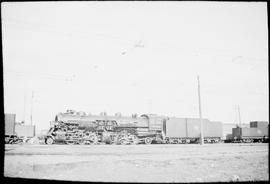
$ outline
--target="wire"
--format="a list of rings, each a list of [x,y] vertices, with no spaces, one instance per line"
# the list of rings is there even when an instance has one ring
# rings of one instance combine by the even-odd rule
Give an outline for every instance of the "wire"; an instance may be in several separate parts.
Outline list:
[[[21,72],[8,70],[4,72],[4,75],[8,75],[9,74],[25,77],[30,77],[34,75],[34,76],[50,79],[63,80],[68,81],[72,81],[75,77],[75,75],[69,76],[58,75],[52,74],[39,73],[29,72],[25,73],[27,72]]]
[[[120,38],[119,36],[113,35],[108,35],[99,33],[87,32],[80,30],[71,30],[76,32],[76,34],[69,33],[66,29],[65,31],[61,30],[61,33],[58,34],[62,36],[64,35],[68,37],[69,38],[75,35],[77,36],[75,37],[80,37],[82,38],[89,37],[90,34],[95,36],[96,37],[102,38],[107,40],[109,38],[115,42],[118,42],[119,44],[119,41],[124,42],[128,43],[126,44],[131,44],[135,42],[137,40],[132,40]],[[21,20],[14,18],[7,17],[9,18],[4,18],[3,17],[2,22],[9,23],[23,23],[24,28],[40,28],[44,30],[47,30],[46,32],[47,34],[48,29],[49,31],[58,32],[59,32],[59,29],[55,27],[45,23],[40,24],[40,22],[28,21]]]
[[[168,45],[170,49],[168,50],[173,50],[177,51],[177,53],[181,52],[190,55],[194,56],[205,55],[212,56],[214,55],[226,57],[228,58],[227,62],[231,62],[233,63],[240,62],[248,64],[253,65],[252,70],[255,66],[253,64],[267,63],[268,59],[266,58],[261,58],[251,57],[245,56],[241,54],[232,54],[231,51],[201,48],[199,49],[187,48],[188,47],[178,49],[179,44],[172,41],[168,41],[160,40],[158,41],[152,40],[150,45],[158,46],[163,45],[161,46]],[[125,55],[129,52],[137,47],[145,47],[140,41],[137,45],[135,40],[128,39],[124,39],[119,36],[113,35],[108,35],[99,33],[87,32],[80,30],[74,30],[71,33],[61,30],[61,33],[58,34],[62,36],[65,35],[69,39],[73,36],[84,38],[89,38],[90,34],[95,36],[100,38],[98,39],[104,39],[107,41],[108,38],[122,44],[125,43],[130,46],[121,52],[121,55]],[[7,17],[9,18],[5,17],[1,19],[5,23],[19,23],[24,26],[23,28],[29,29],[38,28],[45,30],[44,32],[50,31],[57,32],[60,30],[51,25],[44,23],[29,21],[20,20],[15,18]],[[75,31],[77,34],[71,34]],[[136,44],[133,46],[134,42]],[[200,50],[200,52],[196,51]]]

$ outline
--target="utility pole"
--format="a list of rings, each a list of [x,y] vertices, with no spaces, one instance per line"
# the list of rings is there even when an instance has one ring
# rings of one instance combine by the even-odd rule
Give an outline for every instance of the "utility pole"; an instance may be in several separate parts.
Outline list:
[[[200,89],[200,83],[199,76],[197,76],[198,84],[198,94],[199,106],[199,110],[200,124],[200,144],[202,145],[204,144],[203,129],[202,113],[201,110],[201,104]]]
[[[31,127],[33,122],[32,121],[32,117],[33,103],[34,91],[32,91],[31,105],[31,117],[30,115],[31,123]]]
[[[235,104],[234,109],[235,117],[234,122],[236,126],[237,128],[238,126],[238,119],[237,110],[237,106]]]
[[[26,92],[24,90],[24,107],[23,120],[24,124],[25,122],[25,118],[26,104]]]
[[[241,129],[241,121],[240,110],[240,106],[238,104],[238,109],[239,121],[239,126]]]
[[[66,76],[50,74],[44,74],[28,72],[11,71],[7,71],[7,72],[8,73],[4,72],[5,76],[6,74],[10,74],[14,76],[23,77],[32,77],[32,75],[35,75],[37,77],[46,78],[52,80],[63,80],[67,82],[71,81],[72,82],[75,77],[75,75],[70,76]],[[28,85],[24,87],[24,101],[23,118],[23,122],[26,123],[26,115],[29,112],[28,109],[26,110],[26,105],[28,105],[28,101],[26,104],[26,102],[28,99]],[[33,106],[34,91],[32,91],[31,111],[30,120],[31,126],[33,122],[32,114]],[[27,113],[25,112],[27,111]],[[27,120],[28,122],[28,119]]]

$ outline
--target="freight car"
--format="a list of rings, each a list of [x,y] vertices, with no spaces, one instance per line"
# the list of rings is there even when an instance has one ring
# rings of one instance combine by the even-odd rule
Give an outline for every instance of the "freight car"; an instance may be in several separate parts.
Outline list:
[[[107,116],[104,112],[99,116],[95,115],[87,114],[83,112],[77,112],[69,110],[65,113],[60,113],[55,117],[55,121],[51,122],[51,127],[45,139],[45,144],[52,144],[56,142],[62,142],[68,144],[99,144],[103,143],[112,144],[136,144],[141,143],[150,144],[154,141],[158,142],[158,141],[162,139],[162,130],[154,130],[149,128],[150,121],[151,121],[147,115],[142,115],[140,118],[135,115],[131,117],[122,117],[119,113],[114,116]]]
[[[172,144],[191,143],[198,143],[200,138],[200,129],[201,131],[200,123],[200,119],[198,118],[168,118],[166,122],[164,122],[163,127],[164,132],[165,136],[164,138],[166,143]],[[222,135],[222,123],[220,122],[212,122],[207,119],[202,119],[203,123],[203,128],[204,142],[207,143],[216,143],[221,141]]]
[[[17,135],[15,131],[15,124],[16,114],[7,114],[9,113],[5,114],[5,143],[8,144],[13,144],[22,142],[22,138],[21,140]]]
[[[231,136],[227,136],[226,142],[269,142],[269,136],[268,129],[269,131],[269,126],[268,122],[256,121],[254,122],[250,122],[250,127],[240,127],[232,128],[232,134],[229,135]]]

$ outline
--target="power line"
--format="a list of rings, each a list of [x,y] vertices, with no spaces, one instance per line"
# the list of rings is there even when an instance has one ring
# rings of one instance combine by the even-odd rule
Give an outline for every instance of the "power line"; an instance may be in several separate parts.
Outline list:
[[[215,55],[232,58],[231,59],[227,61],[235,62],[239,62],[239,59],[242,58],[241,62],[249,63],[251,64],[254,62],[249,62],[246,60],[252,61],[256,61],[256,64],[261,63],[267,63],[268,59],[266,58],[259,58],[246,56],[243,54],[235,54],[231,53],[231,51],[212,49],[202,48],[197,49],[191,48],[187,48],[187,47],[179,49],[180,48],[175,46],[179,46],[179,43],[175,43],[172,41],[165,40],[153,41],[152,39],[151,43],[154,45],[169,45],[170,49],[170,50],[174,49],[178,52],[185,52],[190,54],[188,55],[211,55],[211,56]],[[87,32],[81,30],[72,30],[72,32],[70,33],[66,31],[61,30],[61,34],[60,32],[59,35],[63,35],[65,34],[69,38],[75,35],[77,36],[75,37],[89,37],[90,33],[96,37],[102,38],[107,40],[108,38],[115,41],[116,42],[120,43],[120,41],[130,45],[136,43],[136,39],[130,40],[132,39],[121,38],[121,36],[112,35],[108,35],[99,33]],[[55,32],[59,32],[59,29],[51,25],[44,23],[29,21],[20,20],[15,18],[7,17],[9,18],[6,17],[2,18],[2,22],[6,23],[10,23],[14,22],[19,23],[23,23],[24,28],[39,28],[43,29],[47,33],[48,30]],[[126,51],[122,51],[122,55],[126,55]],[[75,31],[76,34],[72,34]],[[143,48],[143,45],[139,46]],[[137,45],[139,44],[134,44]]]
[[[125,39],[121,38],[120,36],[112,35],[108,35],[100,33],[93,33],[93,31],[92,30],[88,32],[80,30],[71,30],[71,32],[69,32],[66,30],[63,31],[61,28],[61,33],[58,34],[62,36],[65,35],[69,38],[73,36],[80,37],[84,37],[82,38],[88,37],[89,39],[89,35],[94,35],[95,37],[99,37],[99,39],[104,39],[108,40],[108,38],[112,40],[114,40],[114,42],[126,42],[126,44],[131,44],[135,42],[137,40]],[[26,21],[8,17],[9,18],[3,18],[2,21],[8,23],[24,23],[23,26],[24,26],[23,28],[29,29],[38,28],[43,29],[47,34],[47,31],[59,32],[59,29],[51,25],[44,23],[40,24],[40,22]]]
[[[113,42],[117,42],[117,43],[122,45],[123,44],[128,46],[121,52],[121,55],[125,55],[132,50],[136,49],[137,48],[141,48],[145,46],[143,45],[141,40],[137,41],[134,38],[133,40],[129,39],[125,39],[115,35],[109,35],[98,33],[93,33],[93,31],[88,32],[80,30],[71,30],[71,32],[67,32],[65,29],[63,32],[63,30],[58,34],[62,36],[64,35],[67,37],[66,38],[70,39],[70,37],[76,36],[76,38],[80,37],[84,39],[85,41],[85,38],[91,38],[91,40],[94,39],[88,36],[90,35],[94,35],[94,38],[98,37],[98,40],[102,39],[106,41],[108,41],[108,39],[113,40]],[[48,24],[41,24],[36,22],[32,22],[20,20],[12,18],[8,18],[7,20],[5,17],[4,21],[6,21],[9,23],[15,22],[24,23],[23,25],[24,27],[22,28],[31,29],[36,28],[40,28],[45,32],[52,31],[58,33],[59,31],[59,29]],[[102,44],[105,46],[106,46],[106,44]]]
[[[184,47],[184,48],[179,49],[179,43],[174,43],[173,41],[163,40],[154,41],[152,40],[150,45],[169,45],[169,50],[174,50],[178,53],[180,52],[184,53],[188,53],[188,55],[194,55],[198,56],[203,55],[214,56],[214,55],[226,57],[228,58],[227,62],[231,62],[233,63],[240,62],[253,65],[258,64],[267,63],[268,59],[266,58],[259,58],[246,56],[243,54],[234,54],[230,51],[213,49],[201,48],[197,49]],[[69,32],[61,30],[61,33],[58,34],[62,36],[65,35],[69,39],[73,36],[84,38],[89,38],[90,33],[91,34],[100,39],[104,39],[107,41],[108,38],[117,42],[123,44],[124,42],[129,45],[128,49],[123,50],[120,54],[125,55],[132,50],[139,47],[144,47],[144,44],[141,44],[141,41],[136,43],[136,40],[126,39],[120,37],[115,35],[109,35],[98,33],[88,32],[80,30],[73,30]],[[1,21],[13,24],[11,23],[21,23],[25,29],[39,28],[43,29],[47,34],[47,31],[59,32],[59,29],[54,26],[44,23],[29,21],[20,20],[15,18],[7,17],[3,17]],[[255,65],[251,68],[254,69]]]
[[[34,76],[44,78],[56,80],[60,80],[71,81],[75,78],[75,75],[70,76],[58,75],[45,73],[41,73],[27,72],[23,72],[7,70],[8,71],[4,71],[4,75],[10,75],[8,74],[15,75],[22,77],[30,77],[34,75]]]

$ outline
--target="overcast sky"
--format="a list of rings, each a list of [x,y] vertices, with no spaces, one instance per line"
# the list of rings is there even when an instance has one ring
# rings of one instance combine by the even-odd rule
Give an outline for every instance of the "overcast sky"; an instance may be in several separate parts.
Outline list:
[[[254,120],[268,120],[269,105],[268,80],[268,47],[267,4],[262,2],[122,2],[16,2],[2,3],[2,31],[4,82],[4,107],[5,113],[16,113],[16,120],[21,122],[24,118],[29,125],[32,106],[33,122],[39,129],[49,129],[49,121],[53,120],[56,114],[71,109],[99,114],[102,110],[112,115],[119,111],[124,115],[151,113],[180,117],[199,117],[197,85],[197,75],[200,75],[202,106],[202,116],[211,120],[232,123],[238,121],[237,112],[235,106],[239,104],[242,123],[247,123]]]

